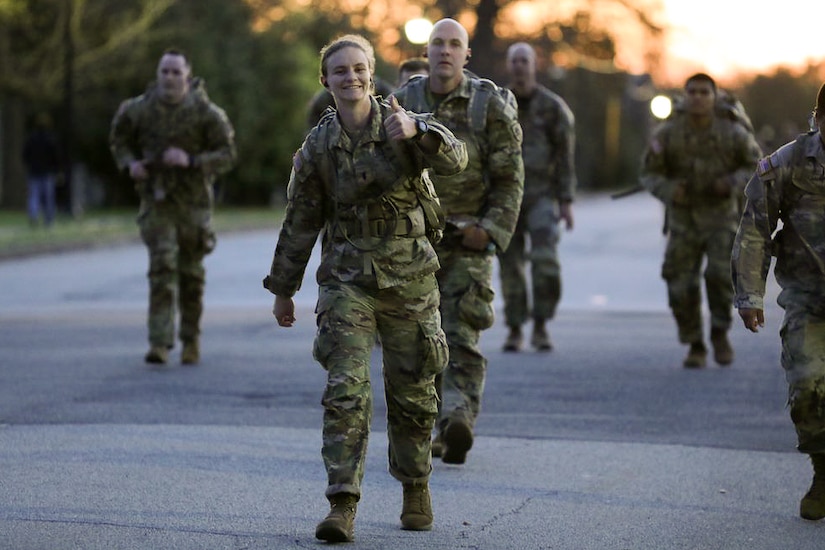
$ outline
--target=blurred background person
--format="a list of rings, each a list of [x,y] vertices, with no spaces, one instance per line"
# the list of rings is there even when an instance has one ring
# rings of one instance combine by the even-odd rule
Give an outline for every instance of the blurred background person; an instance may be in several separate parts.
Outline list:
[[[396,86],[399,87],[403,86],[410,78],[416,75],[429,75],[429,64],[426,58],[422,57],[414,57],[405,59],[399,64],[398,79]]]
[[[682,365],[687,368],[705,367],[707,351],[704,341],[702,315],[702,268],[704,263],[704,280],[710,315],[710,338],[716,363],[724,367],[734,360],[734,352],[727,336],[732,320],[733,289],[730,282],[730,253],[740,217],[743,190],[761,155],[761,150],[754,136],[744,124],[727,116],[719,116],[716,107],[718,94],[715,82],[708,74],[698,73],[686,79],[684,109],[665,121],[654,131],[644,155],[640,184],[666,206],[668,239],[661,274],[667,284],[669,305],[677,325],[679,342],[690,346]]]
[[[203,80],[192,77],[191,65],[184,53],[170,48],[161,56],[156,69],[157,78],[143,95],[125,100],[120,106],[111,124],[110,147],[116,163],[134,182],[141,201],[138,219],[141,236],[149,251],[149,304],[148,325],[150,349],[145,356],[146,363],[165,364],[175,340],[176,314],[180,310],[179,337],[183,344],[181,362],[188,366],[200,361],[199,340],[205,282],[204,257],[214,249],[217,240],[212,228],[213,194],[212,185],[216,176],[231,169],[236,159],[234,131],[224,111],[208,99]]]
[[[573,203],[577,183],[575,169],[575,123],[573,113],[563,99],[536,81],[536,52],[528,43],[520,42],[508,48],[506,64],[510,80],[508,86],[515,95],[518,105],[518,117],[523,131],[522,152],[525,173],[523,198],[517,226],[508,247],[499,253],[500,276],[505,318],[509,331],[503,347],[504,351],[518,352],[522,346],[522,325],[532,317],[533,323],[531,346],[539,351],[549,351],[554,347],[544,324],[554,317],[561,294],[561,278],[558,245],[560,237],[559,223],[564,222],[567,231],[574,228]],[[530,261],[532,308],[529,303],[525,265]]]
[[[39,225],[42,216],[42,223],[48,228],[53,223],[56,213],[56,188],[57,176],[60,169],[60,152],[57,139],[52,130],[52,124],[50,116],[44,112],[36,116],[33,132],[27,137],[23,147],[22,158],[26,169],[27,185],[27,212],[30,223],[33,227]]]

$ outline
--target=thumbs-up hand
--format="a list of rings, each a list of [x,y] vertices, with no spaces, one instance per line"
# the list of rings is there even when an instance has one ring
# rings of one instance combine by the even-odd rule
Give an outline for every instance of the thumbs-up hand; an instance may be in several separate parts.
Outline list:
[[[388,101],[393,112],[384,119],[384,124],[385,130],[389,139],[398,141],[413,137],[416,133],[415,122],[398,102],[395,96],[390,96]]]
[[[398,102],[396,97],[391,95],[389,98],[390,105],[394,113],[395,112],[404,112],[404,110]]]

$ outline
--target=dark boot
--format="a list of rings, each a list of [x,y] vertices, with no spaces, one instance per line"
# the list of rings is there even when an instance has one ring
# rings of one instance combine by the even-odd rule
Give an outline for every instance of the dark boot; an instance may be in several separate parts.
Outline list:
[[[149,363],[158,364],[165,364],[168,359],[168,349],[164,346],[156,346],[154,345],[150,347],[150,349],[145,356],[145,362]]]
[[[731,364],[734,358],[734,352],[727,336],[727,330],[723,329],[713,328],[711,330],[711,341],[714,351],[714,358],[717,363],[722,366],[726,366]]]
[[[316,538],[330,543],[349,542],[354,541],[354,521],[356,513],[358,498],[354,495],[346,493],[343,493],[330,496],[330,511],[324,520],[317,525],[316,532]]]
[[[522,335],[520,327],[511,327],[502,349],[506,352],[520,352],[522,345]]]
[[[403,486],[403,506],[401,516],[402,529],[418,531],[427,531],[432,529],[433,517],[430,494],[427,482],[420,484],[405,483]]]
[[[688,353],[683,362],[683,366],[686,368],[701,368],[705,366],[706,360],[707,350],[703,342],[697,342],[691,343]]]
[[[825,453],[810,454],[814,472],[812,483],[808,491],[802,499],[800,505],[800,516],[805,519],[810,520],[819,520],[825,518]]]
[[[442,462],[450,464],[463,464],[466,460],[466,455],[472,446],[473,442],[473,433],[471,425],[466,420],[459,418],[451,418],[443,432],[442,438],[443,442],[442,451]]]

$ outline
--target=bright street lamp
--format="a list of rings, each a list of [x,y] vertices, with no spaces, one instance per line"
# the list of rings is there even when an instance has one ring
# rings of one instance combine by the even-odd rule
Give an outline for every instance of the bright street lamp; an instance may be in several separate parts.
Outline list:
[[[406,22],[404,26],[404,30],[407,40],[411,43],[417,45],[427,44],[433,25],[427,18],[416,18]]]
[[[672,111],[672,102],[669,97],[662,95],[656,95],[650,102],[650,111],[658,120],[663,120],[669,117]]]

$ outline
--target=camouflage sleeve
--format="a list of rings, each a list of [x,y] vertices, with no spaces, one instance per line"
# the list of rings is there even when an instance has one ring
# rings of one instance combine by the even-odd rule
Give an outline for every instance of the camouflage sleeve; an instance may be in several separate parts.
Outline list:
[[[450,176],[461,172],[467,166],[468,158],[465,142],[455,137],[453,133],[430,114],[416,114],[409,112],[408,114],[415,118],[423,118],[427,121],[430,131],[437,133],[441,139],[441,144],[437,152],[433,154],[427,154],[420,150],[424,158],[425,165],[431,168],[435,174],[442,176]]]
[[[202,151],[192,152],[192,161],[193,167],[198,168],[207,173],[216,175],[224,173],[230,170],[234,164],[237,156],[234,138],[234,130],[224,111],[216,105],[210,103],[203,117],[205,145]]]
[[[667,155],[667,142],[669,127],[666,123],[659,126],[653,133],[644,153],[640,177],[640,184],[655,197],[666,205],[670,204],[678,180],[668,176]]]
[[[737,124],[737,133],[735,137],[737,161],[738,167],[731,175],[733,182],[733,188],[735,193],[740,194],[744,191],[745,186],[748,182],[756,167],[759,160],[762,156],[762,150],[753,134],[742,126]]]
[[[126,171],[131,162],[140,159],[136,137],[137,127],[135,116],[135,111],[140,101],[140,97],[125,100],[120,105],[111,123],[109,137],[109,145],[111,153],[119,170]]]
[[[500,250],[505,250],[508,246],[517,222],[523,195],[524,179],[524,168],[521,147],[523,137],[516,110],[497,95],[493,95],[488,109],[486,130],[488,145],[488,156],[486,164],[487,176],[489,177],[490,191],[478,224],[485,229]]]
[[[777,227],[780,206],[779,201],[783,180],[790,176],[790,157],[785,147],[772,155],[758,161],[756,170],[745,188],[746,204],[734,242],[731,258],[731,273],[735,293],[733,305],[737,308],[764,309],[764,293],[772,255],[772,236]]]
[[[559,99],[557,122],[549,130],[548,140],[552,147],[554,157],[550,162],[555,166],[556,190],[556,199],[560,202],[570,202],[574,200],[577,183],[575,168],[575,120],[572,112],[563,100]]]
[[[265,280],[265,285],[273,294],[290,298],[300,289],[307,264],[318,236],[325,223],[326,207],[324,203],[325,192],[317,164],[313,158],[314,142],[312,133],[293,157],[293,165],[287,190],[287,205],[283,223],[274,253],[269,275]]]

